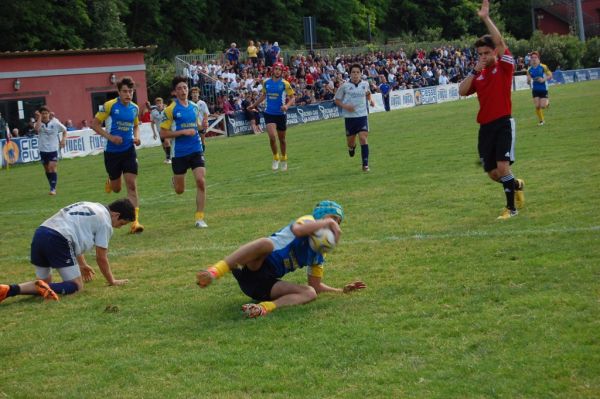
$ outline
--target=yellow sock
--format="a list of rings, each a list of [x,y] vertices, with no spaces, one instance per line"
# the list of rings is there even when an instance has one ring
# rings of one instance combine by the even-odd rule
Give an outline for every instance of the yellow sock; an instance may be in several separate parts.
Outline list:
[[[538,119],[540,122],[544,120],[543,110],[540,108],[536,108],[536,114],[538,117]]]
[[[276,309],[276,305],[274,302],[268,301],[263,301],[265,302],[261,302],[258,304],[262,306],[268,311],[266,312],[271,312]]]
[[[273,156],[273,160],[278,161],[280,160],[280,158],[278,154],[274,154]]]
[[[208,270],[215,278],[219,278],[223,276],[225,274],[230,271],[230,268],[228,264],[223,260],[222,260],[218,262],[213,266],[208,268]]]
[[[281,155],[280,158],[281,161],[287,161],[287,154],[283,155]]]
[[[204,212],[196,212],[195,215],[195,220],[203,220],[204,218]]]
[[[136,207],[135,210],[135,222],[138,222],[139,216],[139,207]]]

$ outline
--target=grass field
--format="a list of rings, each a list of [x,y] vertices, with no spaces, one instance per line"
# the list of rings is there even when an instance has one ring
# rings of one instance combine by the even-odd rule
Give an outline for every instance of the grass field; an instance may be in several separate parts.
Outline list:
[[[139,150],[142,236],[129,236],[125,228],[114,233],[109,254],[116,278],[130,278],[128,286],[108,288],[100,274],[80,293],[49,304],[32,297],[9,298],[0,305],[0,398],[333,398],[600,398],[600,94],[600,81],[552,87],[546,127],[537,127],[529,91],[512,95],[518,135],[514,173],[526,181],[526,206],[516,218],[503,222],[495,221],[505,202],[501,186],[490,181],[476,164],[477,100],[467,100],[370,116],[371,173],[362,173],[359,158],[348,158],[341,119],[294,127],[288,132],[290,171],[272,174],[266,135],[211,140],[207,150],[208,176],[207,230],[194,229],[194,191],[188,174],[188,189],[181,197],[172,193],[170,167],[163,164],[160,148]],[[345,207],[342,242],[328,258],[323,282],[338,287],[357,278],[367,282],[368,289],[349,295],[324,294],[308,305],[279,309],[264,319],[243,320],[239,307],[248,301],[230,275],[203,291],[194,285],[194,272],[216,261],[246,241],[269,234],[307,212],[321,199],[335,199]],[[41,165],[22,165],[0,173],[2,200],[0,236],[0,281],[8,284],[32,279],[28,249],[34,229],[62,206],[82,199],[107,203],[119,197],[103,193],[105,174],[101,156],[60,161],[58,195],[50,198]],[[290,281],[305,282],[303,271],[285,277]],[[108,305],[117,307],[119,312],[104,312]],[[87,260],[98,270],[90,253]]]

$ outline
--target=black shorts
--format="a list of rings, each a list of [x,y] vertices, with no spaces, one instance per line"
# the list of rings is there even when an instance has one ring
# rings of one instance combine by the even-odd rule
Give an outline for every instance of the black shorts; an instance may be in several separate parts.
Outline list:
[[[181,175],[186,173],[188,169],[194,170],[196,168],[201,167],[205,167],[205,160],[203,152],[195,152],[186,156],[176,157],[172,157],[172,170],[175,175]]]
[[[257,301],[267,301],[271,300],[271,291],[273,287],[280,279],[276,277],[276,276],[269,264],[265,262],[258,271],[252,271],[245,267],[241,269],[233,269],[232,274],[236,279],[242,291],[251,298]]]
[[[497,168],[497,161],[509,161],[511,165],[514,161],[514,149],[516,136],[514,119],[509,116],[505,116],[486,124],[480,126],[478,141],[478,150],[481,162],[485,171],[488,172]]]
[[[40,160],[44,165],[48,165],[51,162],[57,162],[58,160],[58,153],[57,151],[49,152],[44,152],[40,151]]]
[[[546,90],[532,90],[532,97],[535,98],[548,98],[548,91]]]
[[[360,132],[364,131],[368,132],[369,129],[368,124],[368,116],[363,116],[364,117],[345,118],[345,122],[346,136],[354,136]]]
[[[279,131],[286,131],[287,129],[287,117],[285,114],[281,115],[273,115],[265,113],[263,113],[265,122],[265,125],[270,124],[276,124],[276,129]]]
[[[116,180],[120,178],[122,174],[127,173],[138,174],[137,154],[134,146],[132,145],[128,150],[121,152],[104,152],[104,158],[105,168],[109,176],[110,180]]]

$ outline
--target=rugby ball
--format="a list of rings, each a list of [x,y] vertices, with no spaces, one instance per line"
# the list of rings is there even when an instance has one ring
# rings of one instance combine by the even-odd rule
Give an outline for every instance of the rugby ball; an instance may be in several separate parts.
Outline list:
[[[322,254],[325,253],[330,252],[334,249],[336,245],[335,236],[331,230],[327,228],[323,228],[316,231],[310,235],[309,240],[309,244],[311,249]]]

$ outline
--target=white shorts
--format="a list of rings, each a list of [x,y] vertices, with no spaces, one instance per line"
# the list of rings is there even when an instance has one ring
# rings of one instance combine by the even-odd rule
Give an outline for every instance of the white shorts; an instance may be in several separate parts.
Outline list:
[[[63,281],[68,281],[73,280],[81,276],[81,272],[78,264],[75,265],[56,269],[60,275]],[[47,267],[34,266],[35,268],[36,278],[44,280],[51,276],[53,268]]]

